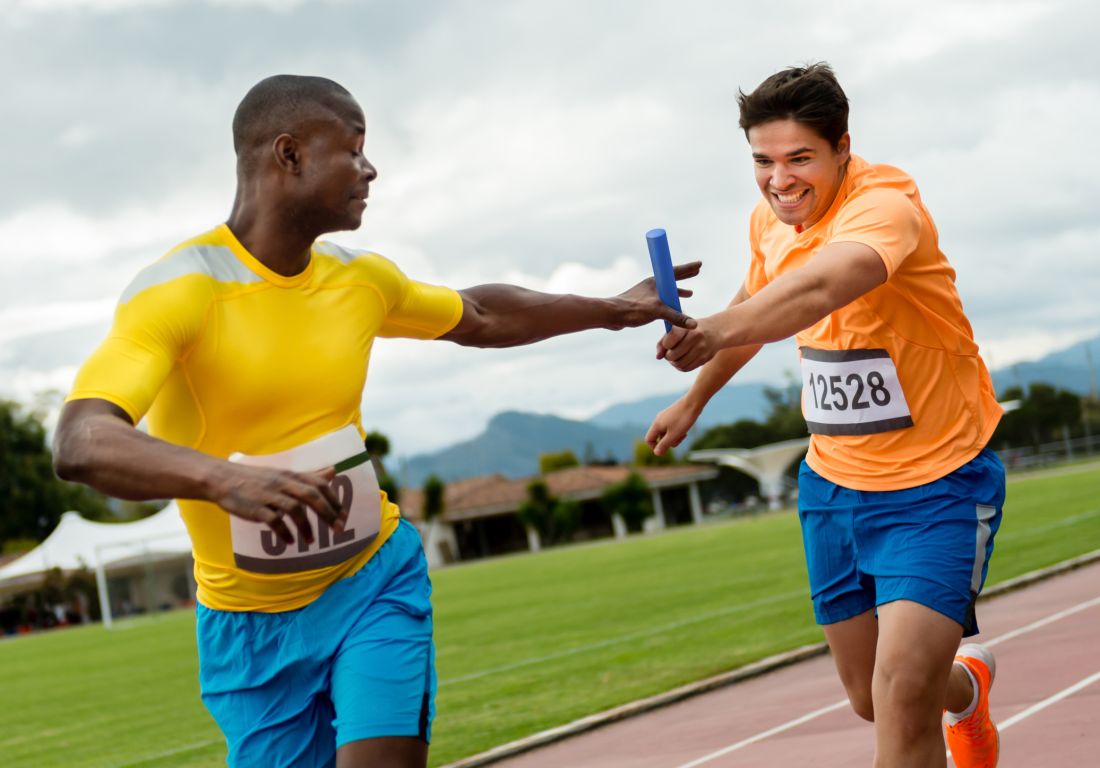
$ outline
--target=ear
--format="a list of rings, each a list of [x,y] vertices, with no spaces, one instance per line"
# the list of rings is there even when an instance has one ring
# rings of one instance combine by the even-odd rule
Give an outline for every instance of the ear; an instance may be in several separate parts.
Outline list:
[[[301,174],[301,158],[299,141],[289,134],[283,133],[276,137],[271,148],[276,165],[281,169],[295,175]]]
[[[846,162],[849,160],[851,151],[851,140],[849,132],[845,132],[842,137],[837,141],[836,152],[842,162]]]

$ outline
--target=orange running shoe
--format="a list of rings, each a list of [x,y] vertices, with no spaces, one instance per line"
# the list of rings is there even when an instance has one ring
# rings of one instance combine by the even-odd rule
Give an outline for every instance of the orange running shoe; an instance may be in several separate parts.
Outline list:
[[[995,674],[995,660],[993,654],[984,646],[977,644],[967,644],[960,647],[954,662],[964,665],[972,674],[978,685],[978,699],[974,710],[970,715],[953,725],[945,722],[946,740],[955,764],[959,768],[996,768],[999,756],[999,732],[989,715],[988,696]]]

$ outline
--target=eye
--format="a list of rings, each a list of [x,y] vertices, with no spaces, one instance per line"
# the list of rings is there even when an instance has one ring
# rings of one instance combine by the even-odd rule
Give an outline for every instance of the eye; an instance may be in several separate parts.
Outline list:
[[[766,158],[756,157],[758,158],[754,158],[755,165],[758,167],[769,167],[772,163],[772,161]]]
[[[804,165],[808,163],[812,159],[808,156],[799,156],[792,159],[792,163],[799,165]]]

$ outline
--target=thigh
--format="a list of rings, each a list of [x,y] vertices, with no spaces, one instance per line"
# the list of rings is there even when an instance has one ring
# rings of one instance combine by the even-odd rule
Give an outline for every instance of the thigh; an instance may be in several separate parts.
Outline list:
[[[874,584],[859,569],[853,516],[856,493],[822,478],[803,461],[799,475],[799,516],[815,617],[819,624],[829,625],[851,619],[873,608],[875,603]]]
[[[875,666],[876,681],[899,681],[916,697],[927,702],[929,707],[938,713],[942,708],[952,663],[962,636],[962,628],[957,622],[926,606],[904,600],[899,600],[879,607],[879,637]]]
[[[397,736],[397,749],[415,749],[411,746],[402,748],[400,737],[418,740],[425,745],[430,741],[436,683],[429,581],[426,562],[414,529],[408,544],[407,558],[401,562],[384,590],[359,617],[344,639],[332,663],[331,693],[335,709],[336,742],[342,754],[352,749],[344,746],[363,740],[379,741],[378,749]]]
[[[878,638],[878,621],[873,610],[869,610],[853,618],[822,626],[839,675],[854,710],[863,718],[873,721],[872,684]]]
[[[874,577],[877,605],[903,600],[921,604],[957,622],[968,636],[978,631],[973,605],[984,583],[995,535],[1000,523],[1004,492],[1004,474],[994,454],[985,451],[965,466],[932,483],[907,490],[860,494],[861,504],[855,525],[860,570]]]
[[[292,766],[331,766],[336,747],[332,704],[324,685],[327,678],[324,661],[316,659],[303,641],[297,622],[299,612],[272,614],[216,611],[199,606],[197,626],[201,693],[203,702],[226,738],[228,752],[227,763],[234,768]]]

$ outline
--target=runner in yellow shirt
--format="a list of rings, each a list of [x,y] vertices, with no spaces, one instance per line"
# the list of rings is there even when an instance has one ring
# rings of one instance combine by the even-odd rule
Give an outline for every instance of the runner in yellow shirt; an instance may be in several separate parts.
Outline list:
[[[617,329],[663,319],[691,328],[694,321],[660,303],[651,279],[608,299],[545,294],[509,285],[485,285],[459,291],[412,281],[384,257],[316,240],[325,232],[358,229],[376,171],[364,155],[365,117],[347,90],[326,78],[280,75],[261,81],[244,97],[232,122],[238,181],[236,199],[227,222],[178,246],[138,274],[121,298],[110,335],[81,368],[56,430],[54,454],[58,474],[126,499],[177,498],[193,543],[198,592],[197,625],[202,699],[225,734],[232,766],[425,766],[436,687],[429,579],[418,534],[381,491],[363,451],[360,404],[375,337],[439,338],[470,346],[506,347],[591,328]],[[678,278],[697,274],[697,263],[677,267]],[[149,435],[134,428],[147,415]]]
[[[687,394],[657,416],[646,437],[658,455],[681,442],[711,397],[765,344],[795,335],[801,356],[803,410],[812,441],[799,475],[799,509],[814,608],[855,712],[876,724],[876,766],[927,768],[946,765],[940,718],[946,719],[948,745],[958,768],[989,768],[998,762],[998,734],[987,712],[995,661],[986,647],[959,642],[978,631],[973,607],[986,575],[1005,494],[1003,466],[986,445],[1002,414],[954,285],[954,271],[940,250],[936,229],[912,179],[897,168],[869,163],[851,153],[847,98],[827,64],[782,70],[739,99],[741,124],[750,145],[762,199],[750,216],[751,262],[746,280],[726,310],[700,320],[696,329],[672,329],[658,344],[657,356],[685,371],[703,367]]]

